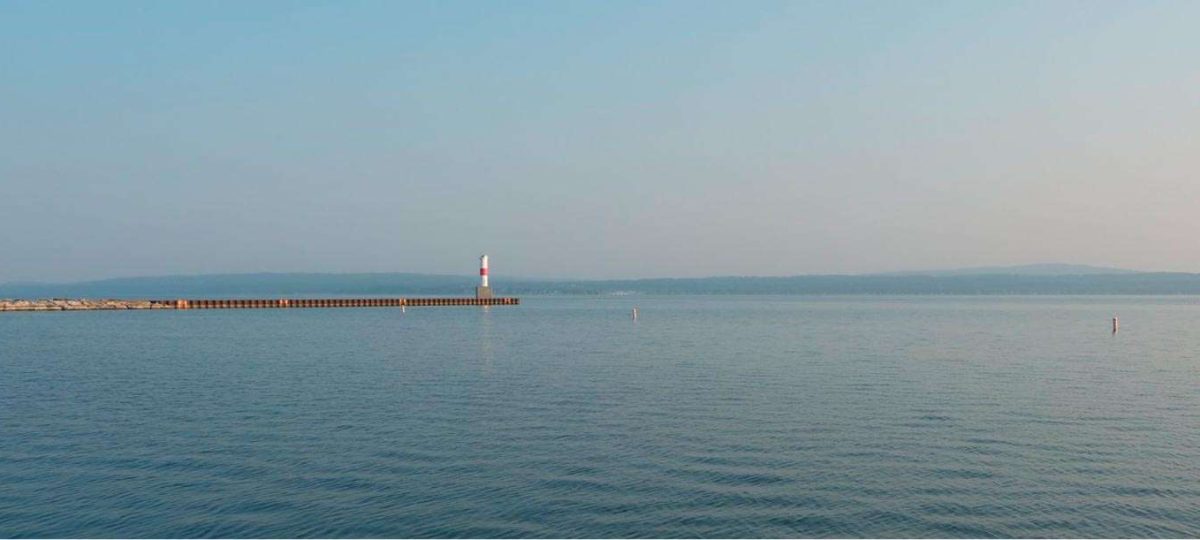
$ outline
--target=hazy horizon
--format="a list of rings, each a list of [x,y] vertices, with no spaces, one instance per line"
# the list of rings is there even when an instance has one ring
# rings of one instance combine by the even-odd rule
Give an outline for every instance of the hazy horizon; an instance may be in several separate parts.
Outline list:
[[[0,149],[0,282],[67,282],[124,277],[274,272],[470,274],[478,253],[490,253],[496,275],[573,279],[864,274],[1065,262],[1153,271],[1200,272],[1192,234],[1200,229],[1197,134],[1200,117],[1199,2],[753,2],[454,3],[430,2],[81,3],[14,1],[0,4]]]
[[[504,282],[557,281],[597,282],[602,281],[645,281],[683,279],[796,278],[817,277],[892,277],[923,276],[952,277],[978,275],[1043,276],[1145,274],[1170,273],[1165,272],[1061,263],[1041,263],[1036,264],[987,267],[951,268],[850,274],[735,275],[681,276],[653,275],[618,278],[577,278],[569,276],[547,276],[529,275],[499,276],[501,286]],[[29,280],[0,282],[0,286],[9,285],[66,285],[128,280],[181,279],[250,276],[277,276],[300,275],[325,276],[371,276],[404,275],[476,280],[477,272],[425,273],[399,270],[378,272],[299,272],[277,271],[190,274],[125,275],[78,280],[48,281]]]

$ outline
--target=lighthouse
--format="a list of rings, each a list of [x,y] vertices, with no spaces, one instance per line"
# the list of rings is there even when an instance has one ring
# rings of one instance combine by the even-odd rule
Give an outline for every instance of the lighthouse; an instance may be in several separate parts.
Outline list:
[[[493,298],[492,290],[490,289],[488,275],[488,256],[485,254],[480,256],[480,268],[479,272],[480,276],[480,284],[476,289],[476,298]]]

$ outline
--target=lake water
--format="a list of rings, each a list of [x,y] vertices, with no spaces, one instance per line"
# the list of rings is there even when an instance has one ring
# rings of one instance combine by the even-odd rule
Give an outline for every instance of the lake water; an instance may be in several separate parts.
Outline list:
[[[0,537],[435,537],[1200,536],[1200,298],[1062,297],[624,297],[525,298],[518,308],[349,309],[35,313],[0,313]],[[1109,331],[1114,312],[1122,317],[1120,334]]]

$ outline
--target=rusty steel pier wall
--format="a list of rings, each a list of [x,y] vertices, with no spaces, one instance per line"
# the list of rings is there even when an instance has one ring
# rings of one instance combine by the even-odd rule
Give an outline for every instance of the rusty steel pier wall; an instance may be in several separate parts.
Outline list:
[[[168,309],[239,309],[270,308],[351,308],[376,307],[492,306],[511,306],[520,304],[520,299],[513,297],[472,298],[468,297],[435,297],[431,298],[331,298],[311,299],[289,298],[263,299],[163,299],[157,300],[73,299],[19,300],[0,299],[0,312],[11,311],[70,311]]]
[[[348,298],[298,299],[287,298],[281,299],[199,299],[155,300],[151,302],[165,304],[176,309],[240,309],[279,308],[350,308],[373,307],[425,307],[448,306],[496,306],[519,305],[521,299],[513,297],[480,298],[458,297],[444,298]]]

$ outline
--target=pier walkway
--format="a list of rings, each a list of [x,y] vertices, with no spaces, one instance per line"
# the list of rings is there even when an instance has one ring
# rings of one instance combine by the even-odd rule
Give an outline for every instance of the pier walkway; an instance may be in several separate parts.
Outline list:
[[[173,309],[183,310],[192,309],[252,309],[406,307],[475,306],[511,306],[520,304],[520,299],[515,297],[474,298],[468,297],[443,297],[409,298],[394,297],[390,298],[320,298],[314,299],[292,298],[258,299],[182,299],[160,300],[117,300],[107,299],[99,300],[77,299],[25,300],[0,300],[0,311],[69,311],[102,310]]]

